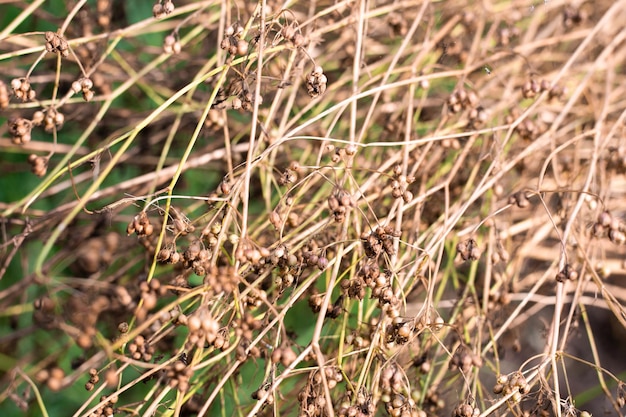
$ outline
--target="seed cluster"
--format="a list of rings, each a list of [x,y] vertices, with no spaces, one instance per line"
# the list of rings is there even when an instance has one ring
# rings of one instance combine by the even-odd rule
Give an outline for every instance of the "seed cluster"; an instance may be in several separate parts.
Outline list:
[[[176,35],[169,35],[164,38],[163,49],[164,52],[170,54],[178,54],[182,51],[182,47]]]
[[[594,224],[592,230],[594,236],[599,238],[608,237],[610,241],[621,246],[626,243],[626,224],[620,219],[614,216],[608,211],[603,211],[598,216],[597,220]]]
[[[67,41],[60,35],[51,31],[47,31],[44,35],[46,40],[45,47],[48,52],[61,54],[64,57],[68,57],[70,53],[69,50],[69,45]]]
[[[137,316],[141,321],[147,316],[148,312],[156,308],[159,298],[163,297],[167,292],[166,288],[154,277],[150,282],[144,281],[140,282],[139,286],[140,292],[140,297],[142,301],[141,308],[137,312]]]
[[[378,258],[383,252],[389,256],[395,255],[394,240],[401,236],[401,232],[396,230],[391,226],[387,226],[380,226],[369,233],[364,232],[360,237],[365,253],[368,258]]]
[[[569,280],[573,281],[577,279],[579,275],[578,271],[577,271],[569,264],[565,264],[564,268],[560,271],[558,272],[556,276],[556,280],[559,282],[563,282],[567,280]]]
[[[328,206],[334,219],[338,223],[342,223],[345,219],[346,213],[352,208],[356,206],[355,202],[350,193],[345,190],[337,188],[332,195],[328,197]]]
[[[63,387],[63,380],[65,377],[65,372],[59,366],[54,366],[48,369],[42,369],[37,372],[35,376],[36,380],[41,383],[45,383],[51,391],[60,391]]]
[[[458,243],[456,247],[456,251],[461,257],[463,261],[474,261],[480,259],[481,251],[477,243],[472,237],[466,240]]]
[[[158,19],[165,17],[170,14],[175,10],[175,6],[173,2],[169,0],[164,1],[160,0],[153,5],[152,12],[154,17]]]
[[[407,203],[413,200],[413,193],[408,190],[408,186],[415,181],[415,177],[402,174],[402,165],[396,165],[393,169],[393,176],[391,181],[392,195],[395,198],[402,198],[406,204]]]
[[[541,80],[539,83],[535,78],[530,78],[521,86],[522,94],[523,98],[533,98],[537,95],[547,90],[549,99],[562,99],[567,93],[567,89],[559,85],[551,86],[549,82],[545,80]]]
[[[33,115],[32,121],[33,125],[39,126],[43,124],[45,131],[49,133],[54,131],[60,129],[63,124],[65,120],[65,116],[59,111],[56,108],[50,107],[44,111],[36,111]]]
[[[141,211],[138,215],[135,215],[133,219],[128,223],[126,230],[128,235],[130,235],[134,233],[138,236],[150,236],[154,232],[154,228],[149,219],[145,211]]]
[[[298,26],[292,22],[283,26],[280,32],[281,36],[285,39],[292,43],[296,47],[300,47],[305,46],[306,38],[302,34]]]
[[[450,364],[450,368],[456,367],[464,374],[469,376],[472,366],[481,367],[482,365],[482,360],[479,355],[473,353],[465,344],[460,344],[455,351],[451,359]]]
[[[93,390],[95,386],[100,380],[98,373],[98,370],[92,367],[89,371],[89,377],[90,375],[89,381],[85,383],[85,388],[88,392]]]
[[[326,91],[328,78],[324,75],[322,66],[317,65],[311,72],[307,77],[307,91],[308,95],[312,98],[316,98],[321,95]]]
[[[305,415],[311,417],[320,417],[324,415],[327,405],[326,403],[327,399],[324,394],[324,389],[322,385],[322,376],[318,370],[310,372],[307,384],[298,394],[298,400],[300,404],[300,415]],[[323,369],[329,389],[332,390],[337,387],[338,384],[343,381],[343,376],[339,369],[331,366],[328,366]]]
[[[137,335],[134,340],[127,344],[127,350],[133,360],[141,360],[145,362],[151,361],[155,352],[155,347],[147,342],[143,335]]]
[[[12,140],[13,144],[23,144],[27,143],[31,141],[31,132],[33,124],[31,120],[20,117],[13,117],[8,120],[8,130]]]
[[[249,43],[243,38],[244,28],[239,22],[235,22],[230,26],[226,29],[223,40],[222,40],[220,45],[221,49],[226,51],[232,56],[237,56],[235,55],[243,56],[247,54],[249,49]]]
[[[274,395],[271,391],[268,395],[268,391],[271,386],[270,384],[263,384],[260,388],[256,390],[251,394],[251,398],[256,400],[260,400],[266,395],[268,396],[265,400],[265,404],[268,405],[272,405],[274,402]]]
[[[514,393],[512,398],[514,403],[518,403],[521,399],[521,396],[529,393],[531,388],[527,381],[521,372],[517,371],[509,375],[499,375],[496,381],[496,385],[494,386],[493,391],[496,394],[508,395]]]
[[[180,321],[188,326],[190,335],[187,340],[187,348],[190,349],[194,347],[200,348],[213,347],[216,349],[225,350],[230,347],[229,336],[228,332],[226,328],[221,328],[219,322],[211,316],[210,312],[207,309],[203,308]]]
[[[474,109],[478,107],[479,103],[479,99],[477,95],[474,91],[468,91],[463,88],[459,88],[454,90],[448,98],[446,103],[448,107],[452,113],[458,113],[463,110],[470,109]]]
[[[94,93],[92,89],[94,85],[91,79],[85,77],[73,82],[71,88],[74,94],[81,92],[84,100],[88,102],[92,100],[94,96]]]
[[[179,359],[172,364],[167,370],[166,375],[167,380],[168,378],[168,383],[171,388],[178,388],[179,391],[183,392],[187,392],[189,388],[189,382],[193,374],[193,368],[189,366],[183,361]]]
[[[116,406],[118,400],[118,396],[111,396],[108,400],[106,396],[102,396],[100,399],[101,403],[98,407],[89,417],[111,417],[119,412]]]
[[[422,416],[423,412],[418,411],[414,399],[409,395],[409,389],[407,385],[406,375],[398,364],[394,362],[391,362],[382,369],[379,384],[381,392],[381,399],[387,412],[393,417],[415,417]]]
[[[295,361],[297,357],[296,353],[288,346],[282,346],[284,347],[279,347],[273,350],[271,355],[271,359],[272,363],[276,364],[280,363],[284,366],[287,367]]]
[[[355,396],[353,391],[348,391],[346,396],[340,407],[338,415],[341,417],[369,417],[373,416],[376,410],[376,406],[371,393],[362,388]]]
[[[46,174],[48,165],[48,158],[43,156],[38,156],[34,154],[29,154],[28,161],[31,165],[31,170],[37,177],[42,177]]]
[[[36,98],[36,94],[35,90],[33,90],[29,80],[26,78],[16,78],[11,81],[11,87],[15,96],[19,99],[24,102],[28,101],[32,101]]]
[[[526,208],[530,206],[530,202],[527,195],[524,191],[518,191],[510,196],[508,200],[508,204],[515,205],[520,208]]]
[[[471,404],[467,403],[460,404],[453,410],[452,417],[476,417],[480,415],[480,411],[477,407],[473,407]]]

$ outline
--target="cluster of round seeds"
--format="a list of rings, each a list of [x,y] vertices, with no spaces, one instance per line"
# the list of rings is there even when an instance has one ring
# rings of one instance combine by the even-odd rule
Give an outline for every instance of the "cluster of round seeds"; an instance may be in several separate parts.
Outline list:
[[[327,406],[327,399],[324,393],[324,389],[322,385],[322,376],[318,370],[315,370],[310,373],[306,386],[298,393],[298,400],[300,404],[300,416],[305,415],[308,417],[319,417],[325,415],[325,411]],[[323,369],[329,389],[333,389],[343,380],[343,376],[339,369],[335,367],[329,366]]]
[[[158,262],[165,263],[176,264],[182,260],[183,256],[172,247],[168,246],[161,248],[157,254],[156,259]]]
[[[164,38],[163,49],[164,52],[170,54],[178,54],[180,53],[182,48],[180,43],[176,36],[174,35],[169,35]]]
[[[200,240],[197,240],[192,242],[182,254],[183,257],[184,267],[192,269],[196,275],[203,276],[206,274],[210,266],[211,251],[205,248]]]
[[[397,231],[393,227],[388,225],[389,226],[380,226],[369,233],[363,232],[360,237],[365,253],[368,258],[378,258],[383,252],[390,256],[395,255],[394,240],[401,236],[401,231]]]
[[[458,346],[453,355],[450,362],[450,368],[457,367],[462,373],[467,375],[471,370],[471,366],[482,367],[482,360],[479,355],[473,353],[466,345],[462,344]]]
[[[393,177],[391,182],[392,194],[393,198],[402,198],[406,203],[410,202],[413,198],[413,193],[408,190],[408,186],[415,181],[415,177],[411,176],[407,176],[402,174],[402,169],[401,165],[396,165],[393,170]]]
[[[486,109],[482,106],[478,106],[471,109],[468,114],[469,123],[469,127],[475,129],[482,127],[488,119],[488,113]]]
[[[282,186],[293,184],[298,181],[298,177],[297,172],[290,167],[290,168],[285,169],[277,180],[278,184]]]
[[[19,99],[24,102],[26,101],[30,101],[34,100],[36,96],[36,92],[32,88],[30,83],[28,79],[24,78],[16,78],[11,81],[11,87],[15,96]]]
[[[188,391],[189,385],[189,381],[193,375],[193,371],[192,367],[190,367],[183,361],[179,359],[176,361],[167,369],[166,376],[168,379],[168,383],[171,388],[178,388],[179,391],[184,392]]]
[[[612,216],[609,211],[604,211],[599,214],[596,222],[593,226],[593,233],[597,238],[607,237],[614,243],[620,245],[626,243],[626,225],[619,218]]]
[[[245,111],[252,111],[255,100],[258,100],[259,104],[263,104],[263,98],[260,94],[256,96],[249,88],[245,87],[233,98],[232,103],[232,108],[236,110],[242,109]]]
[[[405,375],[395,362],[390,362],[382,369],[379,382],[382,393],[382,400],[389,403],[391,394],[396,393],[404,392],[406,387]]]
[[[212,345],[218,337],[220,328],[219,322],[212,317],[207,308],[202,308],[186,318],[186,323],[189,330],[189,335],[187,341],[188,348],[195,346],[199,348],[203,348],[207,345]]]
[[[88,391],[92,391],[97,383],[98,383],[100,379],[98,374],[98,370],[94,368],[89,369],[89,374],[90,378],[89,380],[85,385],[85,389]]]
[[[348,281],[344,280],[341,284],[342,292],[351,298],[363,299],[364,293],[364,286],[371,288],[371,298],[376,298],[383,305],[390,305],[391,309],[388,312],[391,316],[400,300],[396,297],[391,286],[391,272],[387,270],[381,275],[378,265],[373,262],[366,262],[359,270],[355,278]]]
[[[521,87],[523,98],[534,98],[536,95],[548,90],[548,95],[549,99],[562,99],[567,92],[565,88],[559,85],[551,86],[549,82],[545,80],[538,82],[533,78],[529,78]]]
[[[518,134],[521,138],[528,141],[532,141],[538,137],[542,130],[532,119],[526,118],[519,123],[514,129],[514,132]],[[516,117],[516,112],[512,113],[514,114],[506,116],[506,124],[512,124]]]
[[[69,57],[69,46],[66,40],[60,35],[51,31],[47,31],[44,35],[46,40],[45,47],[48,52],[56,53],[60,53],[64,57]]]
[[[564,8],[563,13],[563,21],[564,27],[568,29],[572,27],[580,24],[587,19],[587,13],[585,10],[569,5]]]
[[[144,335],[137,335],[134,340],[127,345],[127,349],[130,354],[132,359],[137,360],[142,360],[146,362],[152,360],[155,351],[155,347],[146,342]]]
[[[204,276],[204,284],[209,287],[208,291],[213,294],[219,294],[223,293],[230,294],[236,288],[241,278],[237,272],[236,268],[231,265],[227,265],[216,267],[215,265],[211,265]]]
[[[476,417],[480,414],[480,410],[476,407],[474,407],[468,403],[466,402],[460,404],[454,409],[452,413],[452,417]]]
[[[54,328],[56,324],[57,317],[55,312],[56,306],[55,302],[48,296],[44,296],[36,299],[33,304],[34,309],[33,312],[33,322],[38,326],[47,329]]]
[[[8,120],[8,130],[12,140],[13,144],[24,144],[30,142],[31,140],[32,121],[21,117],[13,117]]]
[[[317,65],[311,72],[307,77],[306,82],[308,95],[312,98],[315,98],[321,95],[326,91],[328,78],[324,75],[322,66]]]
[[[353,400],[354,394],[352,390],[348,391],[345,399],[340,406],[338,414],[339,417],[370,417],[374,415],[376,411],[376,405],[372,398],[372,394],[366,391],[365,388],[361,388]]]
[[[530,206],[530,202],[526,193],[526,192],[522,191],[518,191],[510,196],[508,200],[508,204],[513,205],[515,205],[520,208],[525,208],[529,206]]]
[[[388,13],[387,20],[387,24],[391,30],[393,36],[405,36],[407,32],[408,28],[407,21],[405,17],[400,13],[396,12]]]
[[[245,338],[241,338],[240,342],[236,348],[235,353],[237,360],[242,361],[242,362],[250,358],[257,359],[264,355],[267,352],[262,352],[258,345],[251,346],[251,339]]]
[[[174,233],[184,236],[195,231],[195,227],[190,222],[188,218],[176,209],[170,209],[171,224],[171,228]]]
[[[93,81],[89,78],[82,78],[73,82],[71,88],[74,94],[81,92],[84,100],[88,102],[92,100],[94,96],[93,87]]]
[[[473,109],[477,107],[479,103],[478,95],[473,91],[469,91],[469,92],[462,88],[459,88],[454,90],[452,94],[448,98],[446,102],[448,107],[452,113],[457,113],[463,110],[468,109]]]
[[[278,347],[272,351],[271,358],[272,363],[276,364],[280,362],[283,366],[287,367],[293,363],[297,357],[296,353],[289,347],[285,346],[283,347]]]
[[[41,383],[45,383],[50,390],[55,391],[59,391],[63,386],[63,380],[65,377],[65,372],[59,367],[56,366],[48,369],[42,369],[38,371],[35,375],[36,380]]]
[[[387,327],[385,333],[385,342],[389,348],[397,344],[401,345],[408,342],[412,335],[414,330],[415,330],[414,321],[410,320],[406,320],[400,317],[395,317],[392,324]]]
[[[351,299],[355,299],[362,300],[365,295],[365,289],[366,285],[362,277],[358,276],[354,278],[349,280],[342,280],[341,283],[342,292],[346,295]]]
[[[496,385],[494,386],[493,391],[496,394],[508,395],[513,393],[513,402],[518,403],[521,399],[521,395],[527,394],[530,390],[530,386],[521,372],[517,371],[509,375],[499,375],[496,381]]]
[[[166,289],[155,277],[149,281],[151,282],[142,281],[139,285],[141,296],[142,303],[141,308],[137,313],[137,317],[140,319],[146,318],[147,312],[153,309],[157,306],[158,299],[166,294]]]
[[[29,154],[28,161],[31,165],[31,170],[37,177],[42,177],[46,174],[49,160],[47,157],[42,156],[38,156],[34,154]]]
[[[7,86],[4,82],[0,80],[0,110],[8,107],[10,98],[9,95],[9,91]]]
[[[44,125],[44,130],[49,133],[59,129],[63,125],[64,121],[64,115],[54,108],[51,107],[44,111],[36,111],[33,115],[32,121],[34,125],[39,126],[42,124]]]
[[[141,211],[139,214],[135,215],[133,219],[128,223],[126,231],[128,235],[135,233],[139,236],[150,236],[154,231],[154,227],[150,222],[145,211]]]
[[[425,416],[425,412],[417,410],[415,402],[412,398],[406,396],[399,393],[395,393],[390,396],[389,401],[384,401],[385,410],[388,412],[391,417],[420,417]]]
[[[290,24],[283,26],[280,32],[284,39],[290,41],[295,47],[299,47],[304,46],[306,39],[299,30],[294,23],[290,23]]]
[[[246,40],[242,38],[244,30],[244,27],[238,22],[236,22],[227,28],[224,35],[225,35],[220,44],[220,48],[226,51],[233,56],[237,55],[242,56],[247,54],[249,49],[249,44]]]
[[[577,271],[569,264],[565,264],[564,268],[560,271],[558,272],[556,276],[556,280],[559,282],[563,282],[567,280],[571,280],[573,281],[577,279],[579,275],[578,271]]]
[[[507,263],[510,258],[510,256],[508,252],[503,245],[501,241],[498,240],[498,241],[491,256],[491,261],[494,265],[500,262]]]
[[[345,220],[345,216],[348,210],[355,206],[355,203],[351,195],[346,191],[342,189],[335,189],[334,193],[328,198],[328,205],[331,212],[336,222],[341,223]]]
[[[274,404],[274,396],[272,392],[267,393],[271,386],[270,384],[264,383],[259,389],[255,391],[251,394],[251,398],[256,400],[260,400],[267,395],[267,397],[265,400],[265,404],[270,405]]]
[[[456,247],[456,251],[461,257],[464,262],[469,260],[474,261],[480,258],[481,252],[480,247],[479,249],[477,242],[472,238],[468,239],[458,243]]]
[[[258,265],[262,258],[270,257],[271,253],[268,248],[260,248],[248,239],[239,239],[237,243],[237,248],[235,252],[235,256],[237,260],[243,263],[248,262],[253,265]],[[280,253],[278,252],[274,251],[276,257]],[[276,258],[277,263],[279,258]]]
[[[341,161],[345,161],[347,158],[355,155],[357,151],[356,145],[352,144],[349,145],[344,148],[340,147],[336,147],[330,144],[325,147],[326,152],[333,152],[331,158],[332,162],[337,163]]]
[[[90,414],[90,417],[111,417],[118,412],[115,405],[118,401],[118,396],[113,396],[107,399],[106,396],[103,396],[99,399],[102,403],[94,412]]]
[[[321,255],[318,256],[313,250],[302,250],[302,255],[304,263],[308,266],[316,267],[321,270],[325,270],[328,267],[329,261],[325,256]]]
[[[162,18],[170,14],[175,10],[175,6],[171,0],[167,0],[164,2],[160,0],[153,5],[152,13],[155,18]]]
[[[105,235],[89,238],[77,249],[75,267],[80,274],[87,276],[99,271],[104,267],[110,264],[113,260],[119,245],[120,237],[118,233],[114,232],[110,232]]]

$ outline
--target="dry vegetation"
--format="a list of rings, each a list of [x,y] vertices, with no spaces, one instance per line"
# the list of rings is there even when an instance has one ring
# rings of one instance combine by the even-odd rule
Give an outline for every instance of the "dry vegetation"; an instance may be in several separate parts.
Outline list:
[[[195,1],[33,0],[0,2],[7,14],[0,29],[0,164],[0,244],[0,409],[3,415],[102,416],[405,416],[622,416],[626,399],[625,223],[626,1],[318,1]]]

